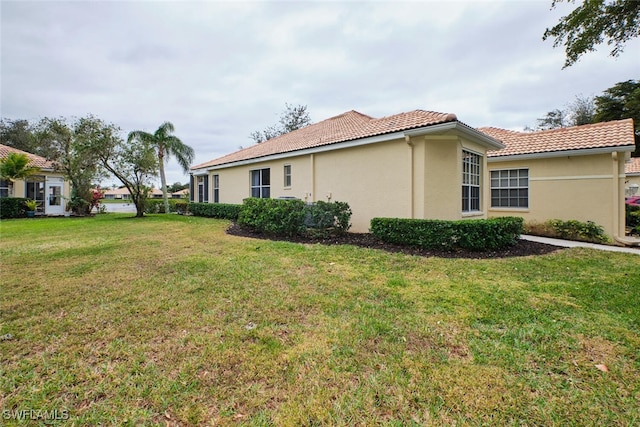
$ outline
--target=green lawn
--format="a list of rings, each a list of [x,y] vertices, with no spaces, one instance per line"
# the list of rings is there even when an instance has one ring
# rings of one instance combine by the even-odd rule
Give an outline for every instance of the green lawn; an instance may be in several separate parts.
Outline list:
[[[563,250],[547,256],[490,260],[424,258],[346,246],[305,245],[240,238],[224,234],[229,222],[173,215],[153,215],[139,220],[125,214],[108,214],[86,219],[73,218],[9,220],[0,222],[0,335],[11,334],[11,339],[0,339],[0,425],[15,425],[18,411],[66,411],[70,419],[52,422],[61,425],[395,425],[638,425],[640,421],[640,256],[581,249]],[[595,368],[606,364],[608,373]]]

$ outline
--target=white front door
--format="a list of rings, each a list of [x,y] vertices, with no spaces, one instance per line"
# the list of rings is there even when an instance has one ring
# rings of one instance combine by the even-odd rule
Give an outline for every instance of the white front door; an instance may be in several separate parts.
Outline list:
[[[63,188],[64,183],[61,178],[49,178],[48,176],[46,183],[46,190],[45,213],[47,215],[63,215],[64,213]]]

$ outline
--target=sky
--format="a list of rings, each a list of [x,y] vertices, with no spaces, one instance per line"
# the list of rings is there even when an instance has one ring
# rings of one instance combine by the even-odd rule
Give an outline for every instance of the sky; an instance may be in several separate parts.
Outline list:
[[[629,41],[622,56],[610,58],[608,46],[604,45],[586,55],[575,65],[564,70],[564,50],[541,38],[544,31],[577,6],[568,2],[551,9],[551,0],[459,1],[257,1],[0,1],[1,52],[0,75],[0,113],[3,118],[36,121],[43,117],[80,117],[92,114],[121,128],[124,136],[132,130],[155,131],[165,120],[174,123],[176,136],[196,151],[194,166],[253,144],[249,134],[277,123],[286,103],[306,106],[314,123],[353,109],[376,118],[419,109],[456,114],[459,120],[473,127],[492,126],[518,130],[534,125],[549,111],[565,107],[577,97],[598,95],[618,82],[640,78],[640,40]],[[166,166],[168,184],[189,181],[173,158]]]

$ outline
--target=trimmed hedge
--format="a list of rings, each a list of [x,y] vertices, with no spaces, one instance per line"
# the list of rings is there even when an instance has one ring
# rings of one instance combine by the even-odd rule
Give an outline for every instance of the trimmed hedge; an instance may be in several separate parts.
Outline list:
[[[243,205],[234,204],[212,203],[201,203],[189,202],[187,208],[187,212],[189,212],[195,216],[209,217],[211,218],[226,219],[234,221],[237,220],[241,209]]]
[[[255,232],[276,235],[294,236],[303,232],[305,227],[304,224],[306,213],[304,209],[305,205],[303,201],[298,199],[292,199],[288,200],[265,198],[248,198],[243,200],[243,204],[238,217],[238,225]]]
[[[249,198],[244,200],[238,218],[238,225],[253,232],[263,233],[278,236],[293,236],[298,235],[310,237],[327,237],[333,234],[341,234],[346,232],[350,227],[351,210],[348,204],[344,202],[327,202],[319,201],[313,204],[305,204],[301,199],[271,199]]]
[[[30,199],[25,198],[11,197],[6,198],[0,198],[0,219],[21,218],[26,218],[26,212],[25,201]]]
[[[343,234],[351,227],[350,220],[352,212],[349,206],[346,202],[330,202],[318,201],[313,204],[305,205],[305,220],[304,224],[308,229],[306,230],[307,234],[312,234],[316,236],[327,236],[331,234]]]
[[[517,243],[523,228],[523,219],[519,217],[502,217],[483,220],[466,220],[452,221],[392,218],[372,218],[371,223],[371,233],[385,242],[431,249],[442,249],[451,250],[458,248],[480,251],[504,249]]]

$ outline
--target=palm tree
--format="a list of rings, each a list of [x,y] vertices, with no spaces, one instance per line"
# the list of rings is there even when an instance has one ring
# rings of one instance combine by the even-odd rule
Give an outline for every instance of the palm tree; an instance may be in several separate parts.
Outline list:
[[[4,179],[6,179],[12,183],[11,188],[11,195],[13,195],[13,185],[16,180],[24,179],[32,175],[40,169],[34,166],[30,166],[30,160],[26,154],[13,152],[8,154],[6,158],[0,160],[0,176]]]
[[[185,173],[187,173],[195,156],[194,149],[185,144],[177,137],[173,135],[174,127],[171,122],[165,122],[152,134],[142,131],[133,131],[128,134],[128,142],[135,138],[148,143],[155,147],[157,151],[164,203],[165,213],[169,213],[169,208],[164,164],[173,154]]]

